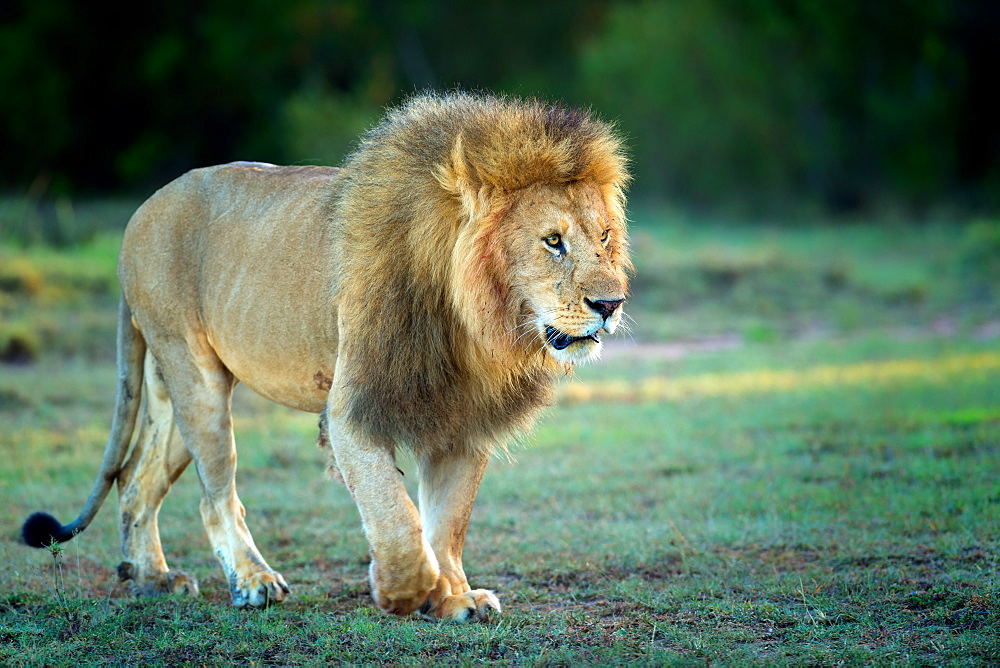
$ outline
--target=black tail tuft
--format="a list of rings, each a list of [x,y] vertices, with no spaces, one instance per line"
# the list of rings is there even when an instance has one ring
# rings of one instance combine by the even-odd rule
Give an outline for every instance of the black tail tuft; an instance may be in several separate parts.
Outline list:
[[[75,534],[64,527],[51,515],[42,512],[38,512],[33,514],[27,519],[22,527],[22,536],[24,543],[31,547],[40,548],[49,546],[54,542],[61,543],[70,540]]]

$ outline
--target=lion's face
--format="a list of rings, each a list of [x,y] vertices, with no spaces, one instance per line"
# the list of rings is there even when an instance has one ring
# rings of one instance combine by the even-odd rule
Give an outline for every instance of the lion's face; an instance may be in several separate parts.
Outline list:
[[[512,205],[508,218],[516,228],[514,247],[510,249],[512,297],[520,300],[521,314],[516,335],[523,338],[535,334],[549,354],[563,363],[579,363],[596,357],[602,348],[601,333],[613,333],[620,323],[627,287],[624,226],[608,210],[598,189],[594,186],[578,184],[570,187],[538,186],[524,189]]]

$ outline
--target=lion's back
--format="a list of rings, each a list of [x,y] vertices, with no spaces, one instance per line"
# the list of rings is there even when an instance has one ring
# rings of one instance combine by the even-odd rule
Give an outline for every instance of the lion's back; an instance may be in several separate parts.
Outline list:
[[[316,246],[302,237],[315,232],[315,220],[325,217],[325,202],[341,170],[335,167],[317,166],[281,166],[257,162],[234,162],[189,171],[161,188],[140,206],[130,220],[125,232],[119,264],[119,274],[123,287],[133,286],[138,290],[137,278],[142,275],[159,275],[159,280],[169,275],[195,280],[214,256],[227,262],[237,259],[253,260],[255,253],[271,257],[290,245]]]

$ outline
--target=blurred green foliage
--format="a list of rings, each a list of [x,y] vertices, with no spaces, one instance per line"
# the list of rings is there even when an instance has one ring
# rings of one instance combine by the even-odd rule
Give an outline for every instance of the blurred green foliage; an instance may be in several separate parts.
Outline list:
[[[973,6],[939,0],[873,3],[855,0],[833,3],[779,0],[713,0],[702,2],[645,2],[615,6],[605,31],[583,54],[582,80],[587,97],[604,110],[620,117],[625,129],[634,129],[637,178],[655,180],[665,194],[684,192],[697,203],[708,204],[722,198],[759,204],[805,195],[835,210],[853,209],[885,193],[923,205],[945,195],[956,186],[960,161],[967,166],[979,146],[963,145],[962,121],[981,110],[964,110],[971,81],[969,49],[957,39],[961,12]],[[996,162],[976,177],[998,184]],[[973,141],[991,141],[987,132]]]
[[[0,197],[0,242],[22,247],[28,247],[42,244],[57,248],[64,248],[89,243],[102,233],[111,230],[118,236],[140,203],[140,199],[116,198],[72,198],[64,194],[48,197],[36,191],[30,191],[27,196]],[[0,277],[4,273],[0,267]]]
[[[975,288],[980,294],[995,291],[1000,284],[1000,220],[979,219],[968,226],[963,236],[960,259],[964,273],[975,280]]]
[[[339,164],[360,132],[377,121],[382,109],[420,88],[481,88],[569,101],[617,121],[633,146],[636,195],[703,207],[772,210],[790,202],[843,213],[891,202],[920,207],[943,201],[977,209],[1000,205],[1000,133],[992,59],[1000,23],[1000,5],[974,0],[910,0],[819,2],[807,0],[567,0],[458,3],[451,0],[254,0],[130,5],[126,14],[115,4],[13,0],[0,6],[0,142],[4,159],[0,188],[50,199],[61,194],[126,189],[146,192],[192,167],[237,159]]]

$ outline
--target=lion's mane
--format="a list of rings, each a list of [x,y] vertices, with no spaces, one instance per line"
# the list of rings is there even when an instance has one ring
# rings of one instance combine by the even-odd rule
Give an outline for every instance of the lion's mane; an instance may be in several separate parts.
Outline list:
[[[516,232],[507,215],[520,189],[536,184],[573,186],[584,181],[599,187],[609,213],[623,221],[624,189],[629,179],[621,142],[612,127],[583,112],[537,102],[462,93],[415,96],[365,135],[347,161],[331,203],[331,228],[343,250],[336,269],[340,327],[343,334],[338,373],[347,390],[342,409],[353,427],[390,447],[402,442],[418,448],[491,447],[513,431],[526,427],[540,407],[549,403],[559,365],[540,350],[537,342],[513,336],[523,307],[510,291],[508,238]]]

